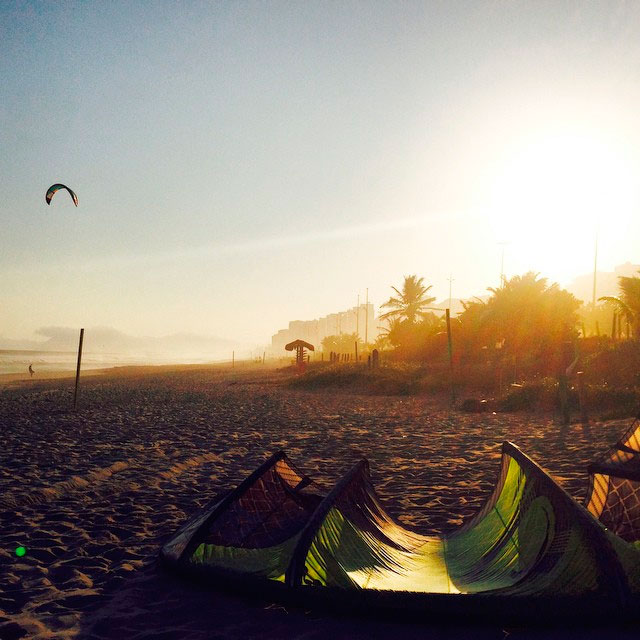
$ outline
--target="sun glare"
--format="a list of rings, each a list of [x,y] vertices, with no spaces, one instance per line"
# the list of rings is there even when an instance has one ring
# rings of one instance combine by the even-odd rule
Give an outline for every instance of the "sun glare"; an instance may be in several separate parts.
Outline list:
[[[595,136],[571,134],[558,134],[541,137],[523,146],[509,158],[509,163],[495,181],[490,206],[493,231],[497,242],[507,242],[510,246],[512,272],[533,269],[563,283],[593,264],[595,238],[599,228],[615,221],[616,226],[626,226],[632,216],[636,203],[632,164],[625,152],[611,143]]]

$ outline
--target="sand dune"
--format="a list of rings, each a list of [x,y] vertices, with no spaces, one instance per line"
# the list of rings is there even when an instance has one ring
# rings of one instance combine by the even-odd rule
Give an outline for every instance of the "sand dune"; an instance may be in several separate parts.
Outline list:
[[[71,411],[71,378],[8,386],[0,392],[0,519],[3,528],[0,552],[0,638],[151,638],[252,638],[399,637],[393,622],[373,622],[282,608],[272,603],[239,599],[200,588],[163,573],[155,563],[159,547],[184,519],[219,490],[238,483],[272,451],[282,448],[308,473],[329,487],[353,461],[364,455],[369,458],[375,484],[393,516],[425,533],[453,529],[478,509],[496,479],[502,441],[509,438],[554,475],[573,496],[581,500],[586,489],[586,464],[613,442],[628,424],[627,419],[594,425],[589,437],[578,424],[570,427],[567,447],[562,445],[552,416],[460,414],[433,399],[418,397],[373,397],[293,391],[282,386],[283,373],[199,367],[126,369],[83,379],[79,411]],[[401,637],[457,637],[504,638],[502,629],[438,628],[404,624]],[[25,545],[28,553],[19,559],[13,552],[18,545]],[[522,629],[511,636],[533,637]]]

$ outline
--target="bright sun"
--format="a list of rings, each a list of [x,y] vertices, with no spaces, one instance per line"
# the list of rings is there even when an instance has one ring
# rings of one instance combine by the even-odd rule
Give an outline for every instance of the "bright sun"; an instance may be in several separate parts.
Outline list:
[[[599,228],[614,222],[618,228],[626,228],[636,206],[636,192],[632,164],[622,149],[594,135],[556,134],[539,137],[523,146],[509,158],[508,165],[495,181],[490,208],[495,240],[509,244],[511,275],[532,269],[561,283],[593,267],[594,241]]]

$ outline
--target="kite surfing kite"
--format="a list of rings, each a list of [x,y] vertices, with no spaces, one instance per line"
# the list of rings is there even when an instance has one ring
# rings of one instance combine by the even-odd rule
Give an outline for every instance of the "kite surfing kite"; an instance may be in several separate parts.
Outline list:
[[[54,195],[58,190],[62,189],[66,189],[70,195],[76,207],[78,206],[78,199],[76,194],[70,188],[63,184],[57,183],[49,187],[46,193],[45,199],[49,206]]]
[[[281,452],[274,454],[234,489],[215,497],[180,528],[161,550],[161,560],[172,569],[220,587],[253,592],[306,607],[313,603],[359,610],[389,609],[398,617],[413,614],[457,620],[461,615],[490,621],[503,620],[534,622],[637,619],[640,611],[640,550],[635,531],[625,527],[624,538],[595,517],[591,502],[588,510],[572,498],[553,479],[515,445],[504,442],[499,472],[492,492],[478,513],[452,533],[426,536],[405,527],[386,512],[372,484],[367,461],[363,459],[337,481],[330,491],[323,491]],[[593,473],[614,473],[601,467]],[[621,510],[610,499],[612,512]],[[621,479],[631,477],[616,470]]]

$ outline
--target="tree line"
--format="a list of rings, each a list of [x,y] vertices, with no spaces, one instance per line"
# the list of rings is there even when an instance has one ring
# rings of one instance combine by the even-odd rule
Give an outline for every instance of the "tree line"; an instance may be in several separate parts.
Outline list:
[[[463,303],[464,310],[456,317],[451,319],[455,363],[459,365],[505,361],[512,362],[523,371],[551,376],[566,364],[568,353],[575,353],[578,337],[586,338],[585,325],[599,327],[598,317],[603,324],[602,333],[616,336],[634,339],[640,338],[640,277],[619,276],[619,295],[615,297],[601,297],[596,307],[585,305],[572,294],[532,271],[503,281],[501,287],[488,289],[488,299],[475,298]],[[432,306],[435,300],[430,294],[431,286],[415,275],[408,275],[400,287],[392,287],[394,293],[382,306],[386,311],[379,316],[384,325],[374,347],[387,352],[392,358],[403,361],[436,362],[447,355],[447,340],[445,320]],[[326,337],[321,344],[325,352],[352,352],[358,340],[358,353],[363,353],[366,347],[356,333]]]

